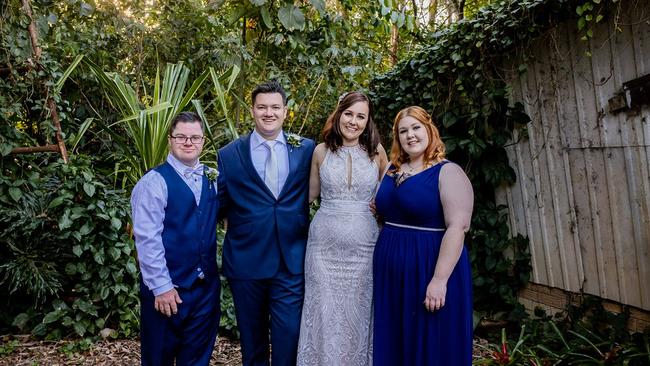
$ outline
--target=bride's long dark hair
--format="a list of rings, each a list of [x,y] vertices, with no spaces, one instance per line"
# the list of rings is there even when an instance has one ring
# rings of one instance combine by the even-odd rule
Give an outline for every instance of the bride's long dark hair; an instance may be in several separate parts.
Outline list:
[[[343,140],[339,122],[342,114],[345,110],[354,104],[359,102],[363,102],[367,103],[369,111],[368,118],[365,128],[359,139],[360,146],[367,152],[370,159],[373,159],[378,153],[377,148],[380,142],[380,138],[375,124],[373,118],[373,107],[369,98],[361,92],[353,91],[345,94],[340,98],[335,111],[330,114],[322,130],[322,136],[326,145],[331,151],[336,152],[343,144]]]

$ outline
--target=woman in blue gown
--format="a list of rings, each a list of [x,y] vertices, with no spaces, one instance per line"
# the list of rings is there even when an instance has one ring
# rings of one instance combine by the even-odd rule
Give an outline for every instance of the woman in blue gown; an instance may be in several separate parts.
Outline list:
[[[375,201],[377,213],[384,222],[375,248],[373,269],[374,283],[374,365],[399,366],[459,366],[472,365],[472,279],[468,253],[464,245],[464,236],[470,225],[473,203],[473,188],[463,170],[457,165],[445,160],[445,147],[429,114],[421,107],[408,107],[398,113],[394,122],[390,166],[380,185]]]

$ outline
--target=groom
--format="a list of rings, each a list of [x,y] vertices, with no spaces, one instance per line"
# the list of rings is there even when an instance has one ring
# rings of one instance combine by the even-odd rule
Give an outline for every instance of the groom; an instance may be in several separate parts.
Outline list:
[[[277,81],[271,81],[257,86],[252,93],[252,116],[255,122],[254,131],[219,150],[219,195],[228,223],[223,252],[223,271],[231,286],[241,341],[243,365],[269,365],[269,333],[272,349],[272,366],[295,365],[304,287],[303,267],[309,219],[308,197],[310,164],[314,145],[314,141],[283,133],[282,126],[287,113],[286,93]]]

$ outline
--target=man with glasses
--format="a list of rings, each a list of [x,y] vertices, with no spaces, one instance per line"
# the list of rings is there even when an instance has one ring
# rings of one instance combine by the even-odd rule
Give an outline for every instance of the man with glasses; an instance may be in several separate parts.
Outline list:
[[[168,135],[169,153],[166,162],[146,173],[133,189],[131,200],[133,225],[141,276],[140,288],[141,306],[141,357],[142,365],[184,365],[208,365],[216,339],[220,315],[220,281],[216,261],[216,224],[219,208],[216,183],[209,179],[208,169],[199,162],[204,142],[204,125],[199,116],[190,112],[182,112],[172,120]]]

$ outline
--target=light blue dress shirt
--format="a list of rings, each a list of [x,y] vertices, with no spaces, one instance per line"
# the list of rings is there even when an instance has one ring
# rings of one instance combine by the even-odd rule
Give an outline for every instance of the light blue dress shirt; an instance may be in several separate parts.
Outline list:
[[[167,205],[168,190],[164,179],[156,170],[151,170],[138,181],[132,192],[131,202],[133,227],[138,258],[144,284],[157,296],[170,290],[174,287],[165,261],[165,250],[162,241],[163,222],[165,218],[165,209]],[[166,161],[172,166],[193,192],[198,207],[199,206],[202,187],[203,164],[199,163],[193,167],[186,166],[169,153]]]
[[[255,169],[263,181],[265,177],[265,170],[266,162],[270,154],[269,148],[264,145],[265,139],[255,130],[252,131],[250,140],[251,158]],[[276,138],[275,151],[277,155],[278,165],[278,191],[281,192],[289,173],[289,165],[287,145],[284,133],[281,131]]]

